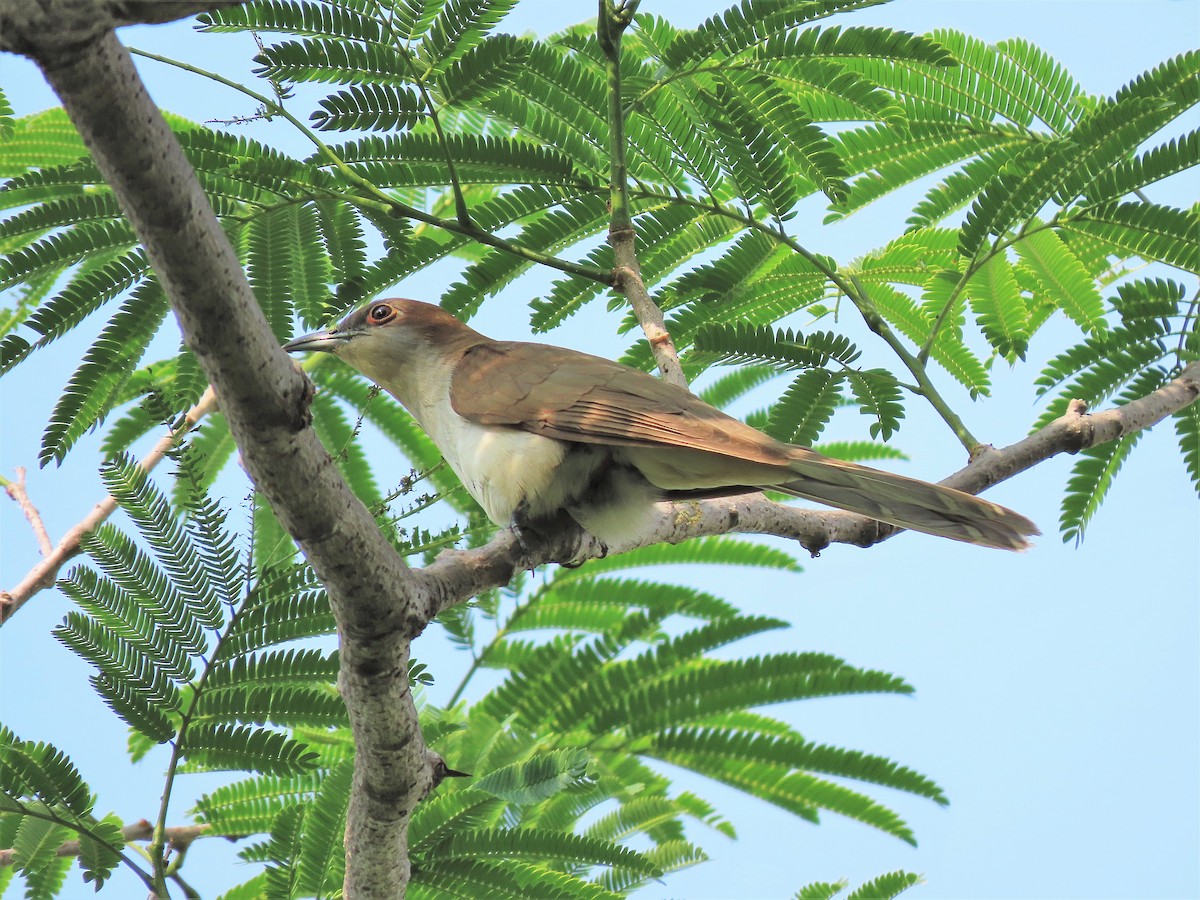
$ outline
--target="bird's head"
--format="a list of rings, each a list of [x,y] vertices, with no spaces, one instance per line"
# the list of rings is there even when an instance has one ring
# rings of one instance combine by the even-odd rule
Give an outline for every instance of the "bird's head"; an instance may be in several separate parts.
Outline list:
[[[351,313],[333,327],[300,336],[284,345],[284,351],[320,351],[332,353],[369,378],[386,386],[400,374],[414,366],[421,368],[435,366],[441,358],[449,360],[456,351],[483,340],[482,336],[436,305],[408,299],[385,299],[372,302]]]

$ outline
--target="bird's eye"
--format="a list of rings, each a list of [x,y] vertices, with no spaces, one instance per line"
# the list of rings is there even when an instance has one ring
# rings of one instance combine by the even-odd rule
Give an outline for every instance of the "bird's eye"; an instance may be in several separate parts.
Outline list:
[[[394,308],[387,304],[381,303],[371,308],[368,313],[368,321],[372,324],[383,324],[392,320],[396,315]]]

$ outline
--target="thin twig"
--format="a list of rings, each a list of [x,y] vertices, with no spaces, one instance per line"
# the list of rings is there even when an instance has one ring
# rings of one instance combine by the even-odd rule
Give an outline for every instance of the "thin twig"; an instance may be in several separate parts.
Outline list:
[[[209,825],[196,825],[171,827],[166,830],[168,843],[175,849],[184,849],[197,839],[210,834],[211,830]],[[153,833],[153,826],[148,820],[144,819],[122,827],[122,834],[125,843],[149,840]],[[55,855],[60,858],[75,857],[80,854],[80,841],[73,840],[62,843],[57,849]],[[14,860],[15,849],[0,849],[0,868],[11,866]]]
[[[27,573],[20,583],[8,591],[0,591],[0,625],[4,624],[34,595],[54,584],[63,565],[80,552],[80,540],[84,534],[95,529],[110,517],[117,507],[117,501],[110,495],[96,505],[88,516],[72,527],[48,553],[43,551],[44,559]],[[185,415],[182,422],[163,436],[137,464],[145,471],[149,472],[158,465],[167,453],[177,445],[180,439],[218,405],[211,386]]]
[[[5,489],[8,494],[20,507],[31,526],[38,543],[40,551],[43,557],[47,557],[53,552],[54,548],[39,512],[33,504],[26,491],[26,471],[24,467],[17,466],[15,470],[17,476],[16,481],[8,483]]]

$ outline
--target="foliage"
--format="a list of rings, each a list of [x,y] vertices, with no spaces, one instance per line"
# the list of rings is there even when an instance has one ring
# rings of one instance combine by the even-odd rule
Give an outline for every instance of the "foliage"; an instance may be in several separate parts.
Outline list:
[[[1049,55],[1018,38],[993,45],[951,30],[924,35],[853,25],[853,11],[876,0],[747,0],[692,30],[640,13],[621,43],[626,152],[642,268],[693,379],[718,364],[738,364],[707,390],[722,405],[780,374],[790,380],[749,420],[781,439],[815,444],[840,409],[858,409],[865,434],[823,449],[849,459],[902,458],[890,441],[935,364],[973,401],[989,396],[996,367],[1034,357],[1052,324],[1079,336],[1046,364],[1038,384],[1048,401],[1034,428],[1062,413],[1070,399],[1125,402],[1159,388],[1199,355],[1196,275],[1200,275],[1198,211],[1149,201],[1144,189],[1197,165],[1197,132],[1162,137],[1200,98],[1200,52],[1186,53],[1134,78],[1112,97],[1089,97]],[[92,562],[68,572],[60,586],[77,605],[54,633],[95,668],[93,688],[130,727],[133,757],[169,743],[172,772],[243,772],[201,798],[194,816],[216,834],[251,837],[241,854],[264,868],[227,897],[336,895],[352,752],[327,640],[334,627],[323,593],[268,508],[255,501],[251,534],[235,539],[207,492],[234,454],[224,419],[211,416],[181,455],[173,488],[159,488],[124,456],[136,439],[195,404],[205,384],[188,349],[144,362],[167,320],[165,298],[113,197],[60,109],[15,119],[0,95],[0,286],[13,299],[0,316],[0,373],[9,373],[71,332],[93,336],[46,423],[40,462],[61,464],[84,433],[104,423],[105,479],[140,535],[104,525],[84,541]],[[471,671],[448,707],[422,706],[427,740],[470,779],[445,781],[411,819],[413,896],[620,896],[706,858],[693,829],[734,830],[702,795],[676,790],[659,762],[690,770],[813,821],[827,810],[914,843],[906,823],[867,791],[881,785],[944,804],[943,792],[924,775],[873,754],[818,744],[753,706],[862,692],[907,694],[905,681],[819,653],[737,655],[736,642],[785,624],[744,615],[723,598],[629,574],[639,566],[699,562],[791,569],[789,555],[729,538],[638,551],[490,593],[440,619],[447,636],[472,655]],[[536,39],[501,32],[513,0],[259,0],[199,17],[198,32],[252,32],[263,38],[253,96],[270,116],[308,104],[312,155],[302,159],[236,133],[170,118],[278,337],[321,324],[417,271],[454,256],[463,268],[441,301],[464,318],[540,262],[558,272],[553,286],[530,306],[532,325],[545,331],[606,292],[609,180],[606,61],[588,27]],[[483,542],[491,528],[404,410],[326,359],[304,363],[319,388],[313,422],[343,473],[403,554],[424,558],[455,541]],[[129,855],[114,816],[98,817],[83,775],[55,749],[0,731],[0,844],[14,848],[31,897],[59,892],[68,863],[53,853],[65,839],[80,839],[83,877],[100,885]],[[818,204],[832,222],[920,181],[906,233],[845,264],[808,250],[790,224]],[[1080,539],[1138,440],[1135,435],[1082,453],[1064,487],[1063,539]],[[413,465],[388,477],[368,467],[363,427],[393,444]],[[1196,406],[1175,416],[1186,467],[1200,486]],[[883,361],[841,326],[851,309],[899,355]],[[893,872],[848,895],[892,896],[917,879]],[[484,669],[501,681],[475,703],[460,701]],[[796,897],[834,897],[847,886],[818,882]],[[648,347],[635,343],[625,361],[650,367]],[[436,676],[415,666],[414,684]]]

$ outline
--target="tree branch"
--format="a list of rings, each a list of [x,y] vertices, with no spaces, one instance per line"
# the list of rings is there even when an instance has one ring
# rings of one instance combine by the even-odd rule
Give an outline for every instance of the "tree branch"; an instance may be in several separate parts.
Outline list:
[[[47,548],[49,541],[48,535],[43,544],[43,560],[29,571],[19,584],[7,591],[0,591],[0,627],[9,620],[25,603],[42,590],[53,586],[62,567],[80,552],[80,540],[84,534],[97,528],[110,517],[117,507],[117,501],[110,494],[96,505],[90,514],[70,529],[55,546]],[[173,447],[206,415],[217,407],[215,394],[210,387],[186,414],[178,425],[168,431],[137,464],[146,472],[153,470]],[[19,470],[18,484],[23,486],[23,471]],[[40,544],[46,529],[42,527],[39,536]],[[38,533],[39,520],[33,528]],[[11,487],[7,490],[12,497]]]
[[[633,221],[629,193],[623,106],[621,92],[621,38],[636,11],[638,2],[617,3],[612,0],[600,0],[597,24],[598,40],[605,59],[608,93],[608,108],[610,175],[609,203],[610,211],[609,242],[613,249],[614,261],[613,286],[626,296],[645,334],[664,381],[687,388],[687,383],[674,343],[666,327],[662,311],[650,296],[644,282],[636,252],[636,232]]]
[[[30,499],[26,491],[26,471],[24,467],[17,466],[15,470],[17,476],[16,481],[8,482],[5,487],[6,492],[19,506],[31,526],[43,557],[48,557],[55,551],[39,512]],[[0,622],[4,618],[0,614]]]
[[[182,850],[200,837],[213,836],[209,825],[196,825],[166,828],[166,840],[173,849]],[[148,820],[143,819],[138,822],[124,826],[122,832],[125,843],[150,840],[153,834],[154,827]],[[80,852],[80,841],[73,840],[62,843],[54,854],[59,858],[79,856]],[[0,849],[0,868],[11,866],[14,861],[15,849]]]
[[[346,837],[347,870],[344,891],[347,896],[402,897],[408,880],[407,825],[410,813],[435,784],[407,680],[409,641],[427,622],[409,570],[380,533],[370,513],[350,491],[310,426],[311,384],[280,349],[196,177],[112,28],[125,23],[141,4],[84,0],[0,0],[0,46],[33,57],[60,98],[140,239],[179,320],[183,335],[216,391],[247,470],[289,533],[293,535],[327,588],[341,639],[339,686],[346,704],[357,750]],[[221,4],[166,4],[181,14]]]
[[[557,526],[549,539],[524,535],[519,543],[510,530],[503,531],[485,547],[463,551],[447,550],[431,565],[416,573],[434,596],[434,614],[479,593],[508,583],[516,571],[564,559],[585,560],[663,542],[676,543],[692,538],[730,533],[768,534],[795,540],[815,555],[834,542],[867,548],[892,536],[898,529],[853,513],[835,510],[813,510],[777,504],[757,492],[719,499],[659,503],[655,527],[627,545],[605,547],[589,535]],[[1074,453],[1150,427],[1200,398],[1200,362],[1192,362],[1175,380],[1149,395],[1113,409],[1088,415],[1083,401],[1072,401],[1066,413],[1025,439],[1002,449],[982,448],[965,467],[939,482],[943,485],[975,495],[1061,453]]]

